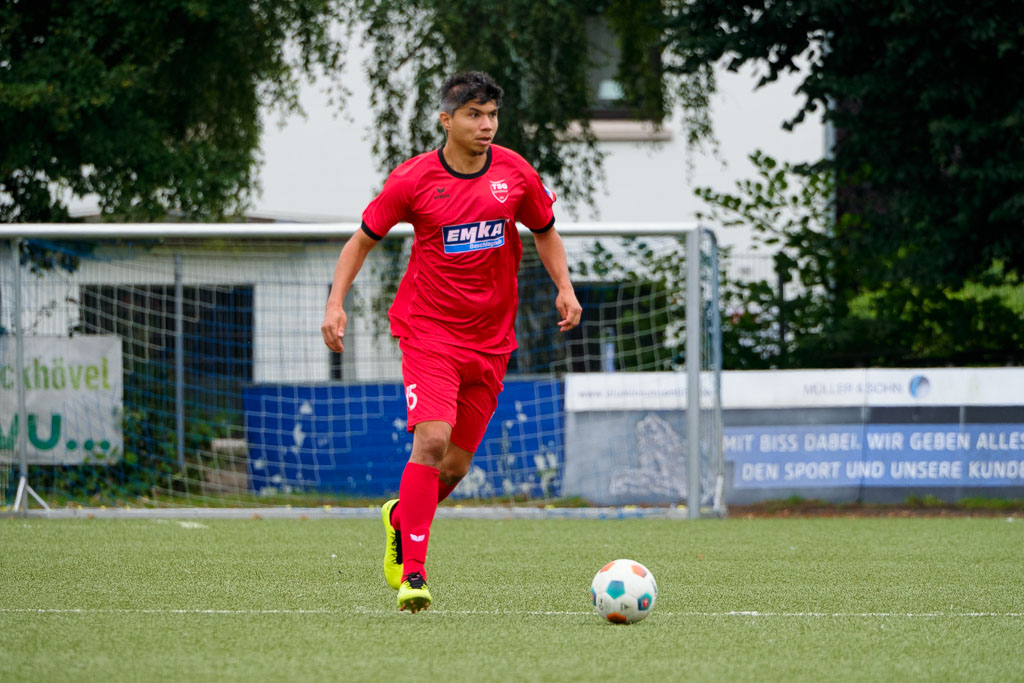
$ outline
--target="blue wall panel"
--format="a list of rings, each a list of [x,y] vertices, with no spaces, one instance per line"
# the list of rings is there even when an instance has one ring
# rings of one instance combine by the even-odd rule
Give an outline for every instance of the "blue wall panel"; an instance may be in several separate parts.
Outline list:
[[[244,402],[251,488],[258,493],[312,490],[373,497],[396,495],[401,474],[411,452],[412,436],[407,430],[404,390],[400,383],[386,384],[252,385],[244,391]],[[562,393],[559,381],[506,381],[499,403],[475,458],[473,471],[455,495],[503,495],[520,492],[536,497],[560,495],[560,474],[564,458],[562,444]]]

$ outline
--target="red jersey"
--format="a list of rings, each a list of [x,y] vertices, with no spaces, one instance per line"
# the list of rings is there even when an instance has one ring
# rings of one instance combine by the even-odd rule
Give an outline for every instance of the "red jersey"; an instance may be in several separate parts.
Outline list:
[[[538,174],[522,157],[508,149],[491,144],[483,169],[473,174],[460,174],[449,167],[440,150],[422,154],[403,163],[390,174],[381,193],[367,206],[362,217],[362,230],[378,241],[396,224],[403,221],[413,224],[415,234],[409,264],[389,312],[392,335],[402,338],[439,341],[488,353],[507,353],[516,348],[514,324],[518,303],[517,276],[522,250],[516,223],[520,222],[535,233],[552,229],[554,196],[542,183]]]

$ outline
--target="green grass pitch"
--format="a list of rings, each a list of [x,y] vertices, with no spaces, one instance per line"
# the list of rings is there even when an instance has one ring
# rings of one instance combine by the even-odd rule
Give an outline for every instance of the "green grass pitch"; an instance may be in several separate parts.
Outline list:
[[[674,520],[436,520],[432,533],[428,570],[434,605],[416,616],[398,612],[380,569],[383,535],[378,520],[57,520],[0,518],[0,680],[122,680],[453,681],[886,680],[1024,680],[1024,520],[1007,518]],[[616,626],[599,621],[589,602],[589,581],[605,561],[628,556],[649,566],[659,583],[659,595],[652,615],[635,626]]]

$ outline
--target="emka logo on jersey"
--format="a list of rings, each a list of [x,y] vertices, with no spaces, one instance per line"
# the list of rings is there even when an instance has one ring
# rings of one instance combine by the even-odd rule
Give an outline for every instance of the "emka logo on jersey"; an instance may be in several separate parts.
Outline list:
[[[445,253],[459,253],[501,247],[505,242],[505,229],[506,219],[496,219],[442,227]]]
[[[509,194],[509,184],[504,180],[499,180],[497,181],[490,181],[490,190],[495,199],[501,203],[505,203]]]

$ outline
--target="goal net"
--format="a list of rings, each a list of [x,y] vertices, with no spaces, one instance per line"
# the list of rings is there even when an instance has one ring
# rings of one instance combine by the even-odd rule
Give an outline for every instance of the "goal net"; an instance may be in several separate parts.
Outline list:
[[[387,311],[410,255],[411,231],[400,225],[372,251],[345,302],[349,318],[343,355],[330,352],[321,341],[320,324],[338,252],[356,225],[97,225],[9,227],[0,265],[0,504],[9,506],[22,479],[51,506],[365,505],[394,495],[411,450],[398,346],[389,334]],[[712,232],[687,225],[559,224],[584,320],[570,333],[558,332],[554,287],[525,233],[516,332],[519,348],[512,355],[498,407],[467,476],[452,495],[454,501],[609,505],[684,505],[699,497],[691,512],[721,510],[720,342],[716,248]]]

